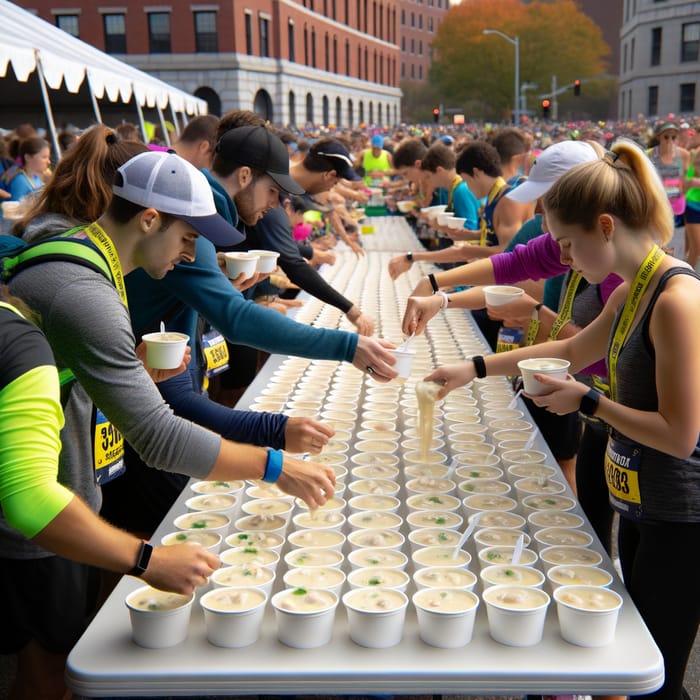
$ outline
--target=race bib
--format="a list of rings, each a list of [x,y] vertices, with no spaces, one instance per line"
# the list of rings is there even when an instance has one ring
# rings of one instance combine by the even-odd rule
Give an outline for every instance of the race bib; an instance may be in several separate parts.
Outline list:
[[[642,506],[639,485],[639,469],[642,451],[640,447],[636,445],[626,444],[609,436],[604,464],[606,480],[608,486],[610,503],[615,510],[628,519],[639,520],[642,515]]]
[[[125,471],[124,456],[124,437],[96,406],[94,412],[94,430],[93,445],[94,463],[96,483],[102,485],[121,475]]]
[[[505,327],[502,326],[498,332],[496,351],[497,353],[506,352],[519,348],[522,343],[524,335],[523,329],[519,328]]]
[[[205,377],[210,378],[228,369],[229,355],[228,349],[225,338],[216,330],[212,330],[202,335],[202,347],[206,364]]]

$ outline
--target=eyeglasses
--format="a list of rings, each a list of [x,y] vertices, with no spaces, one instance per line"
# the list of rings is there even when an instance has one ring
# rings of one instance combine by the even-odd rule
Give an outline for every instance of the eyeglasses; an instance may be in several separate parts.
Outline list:
[[[676,140],[677,136],[678,135],[665,134],[664,137],[665,140]]]

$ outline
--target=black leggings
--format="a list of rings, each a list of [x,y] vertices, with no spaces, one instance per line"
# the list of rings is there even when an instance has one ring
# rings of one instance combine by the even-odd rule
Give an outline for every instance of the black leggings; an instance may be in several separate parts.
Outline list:
[[[606,425],[602,422],[592,423],[584,420],[584,429],[577,454],[576,473],[577,498],[593,529],[607,552],[611,554],[612,527],[614,512],[609,504],[608,489],[605,479],[604,462],[608,436]]]
[[[625,585],[664,658],[665,682],[659,690],[643,697],[650,700],[683,700],[683,679],[689,655],[693,645],[700,621],[700,597],[697,593],[697,582],[700,578],[700,523],[676,523],[664,522],[640,523],[620,518],[618,545]]]

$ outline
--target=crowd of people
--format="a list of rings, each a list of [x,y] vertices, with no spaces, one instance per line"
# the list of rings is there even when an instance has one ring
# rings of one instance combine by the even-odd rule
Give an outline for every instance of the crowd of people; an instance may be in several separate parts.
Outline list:
[[[49,142],[25,124],[5,139],[0,178],[0,199],[22,205],[6,209],[3,229],[37,250],[44,242],[61,240],[97,256],[101,264],[87,264],[83,255],[46,256],[12,270],[0,297],[0,589],[8,602],[0,652],[19,656],[12,698],[62,698],[64,661],[99,602],[98,571],[135,575],[157,587],[187,594],[203,583],[218,565],[217,557],[195,546],[154,547],[147,541],[190,478],[266,480],[318,507],[333,493],[334,471],[312,460],[334,434],[332,428],[315,419],[233,409],[269,353],[348,362],[381,383],[396,378],[390,343],[376,338],[373,318],[327,283],[317,268],[335,262],[334,246],[343,245],[363,257],[358,221],[378,197],[389,216],[401,205],[426,250],[394,256],[384,274],[396,280],[417,261],[432,261],[443,269],[421,281],[406,302],[403,333],[422,333],[438,311],[470,309],[495,353],[432,371],[442,395],[479,377],[517,374],[518,360],[558,356],[571,362],[572,374],[565,382],[538,376],[550,393],[524,398],[604,547],[612,553],[613,515],[619,514],[618,552],[625,585],[664,656],[665,682],[652,698],[682,700],[684,671],[700,620],[698,597],[658,595],[673,580],[697,580],[700,525],[700,408],[693,400],[700,392],[698,277],[695,270],[700,254],[700,137],[691,123],[675,121],[494,127],[482,125],[330,130],[275,129],[254,112],[236,110],[219,118],[201,115],[188,122],[169,149],[142,142],[137,129],[97,124],[64,141],[52,167]],[[140,338],[161,325],[190,336],[190,350],[175,371],[150,368]],[[357,332],[301,325],[286,316],[300,288],[341,311]],[[275,250],[279,267],[274,273],[228,279],[223,254],[252,249]],[[517,301],[498,308],[485,303],[483,284],[518,284],[526,291]],[[94,446],[102,429],[117,437],[106,464],[97,469]],[[463,223],[457,229],[435,223],[423,209],[441,203]],[[518,342],[502,340],[519,329]],[[309,462],[291,455],[310,452]]]

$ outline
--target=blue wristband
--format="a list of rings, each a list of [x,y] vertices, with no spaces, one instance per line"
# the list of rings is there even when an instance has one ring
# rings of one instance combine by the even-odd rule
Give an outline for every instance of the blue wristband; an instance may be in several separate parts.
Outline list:
[[[264,474],[262,480],[269,483],[273,483],[277,481],[281,475],[283,470],[283,453],[279,450],[268,448],[268,455]]]

